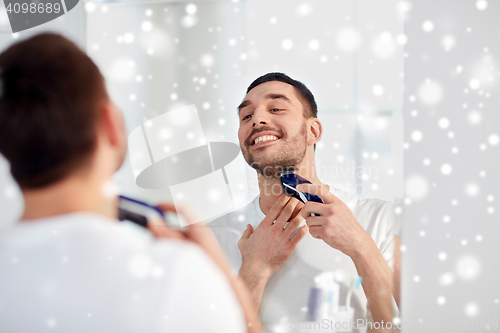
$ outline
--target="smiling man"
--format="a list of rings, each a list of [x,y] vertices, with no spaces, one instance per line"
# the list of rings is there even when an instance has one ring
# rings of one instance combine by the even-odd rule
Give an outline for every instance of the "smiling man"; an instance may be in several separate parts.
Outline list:
[[[365,199],[324,184],[317,177],[315,165],[315,144],[320,140],[323,128],[317,117],[317,106],[313,95],[305,85],[281,73],[269,73],[258,78],[248,87],[246,96],[238,108],[240,123],[238,135],[243,155],[249,165],[257,170],[260,194],[247,206],[221,217],[210,224],[221,245],[231,260],[233,266],[251,290],[254,304],[258,307],[262,322],[275,323],[284,317],[295,320],[305,320],[304,309],[307,305],[309,290],[313,285],[314,277],[322,272],[333,271],[340,286],[340,305],[344,305],[351,280],[359,276],[363,277],[362,289],[354,291],[351,305],[355,311],[354,319],[368,319],[377,322],[391,322],[396,314],[399,300],[399,250],[396,221],[393,204],[378,199]],[[311,181],[312,185],[300,185],[299,190],[317,195],[323,200],[323,204],[311,202],[304,204],[283,194],[280,182],[280,173],[292,171]]]

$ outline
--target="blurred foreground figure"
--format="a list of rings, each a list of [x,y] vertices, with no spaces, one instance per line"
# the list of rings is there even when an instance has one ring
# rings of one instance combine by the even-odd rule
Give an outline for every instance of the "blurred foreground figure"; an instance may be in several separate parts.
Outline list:
[[[171,229],[164,225],[150,226],[153,232],[127,222],[117,223],[117,198],[108,190],[112,175],[122,165],[126,151],[126,136],[122,114],[108,97],[103,77],[94,63],[72,43],[59,35],[43,34],[15,44],[0,54],[0,151],[10,163],[11,173],[21,188],[26,207],[20,221],[0,234],[0,332],[42,332],[52,328],[62,332],[252,332],[259,330],[251,309],[250,300],[241,282],[232,275],[227,262],[204,227],[192,227],[182,231]],[[172,205],[165,204],[160,207],[167,211],[176,211]],[[189,211],[179,212],[189,220]]]

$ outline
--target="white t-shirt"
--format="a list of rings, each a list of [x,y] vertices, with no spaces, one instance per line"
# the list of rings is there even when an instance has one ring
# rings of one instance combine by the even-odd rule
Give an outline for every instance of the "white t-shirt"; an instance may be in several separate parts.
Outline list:
[[[345,305],[348,288],[353,278],[358,276],[355,266],[350,258],[338,250],[334,249],[321,240],[314,238],[308,233],[297,245],[293,254],[283,267],[271,277],[266,286],[259,312],[262,323],[273,324],[278,323],[284,316],[291,320],[305,320],[306,316],[304,309],[307,305],[310,289],[313,285],[314,277],[323,272],[334,272],[336,280],[340,285],[340,305]],[[375,199],[364,199],[349,193],[331,187],[331,192],[349,207],[360,224],[373,239],[391,269],[393,268],[394,235],[398,230],[398,224],[394,211],[394,205],[386,201]],[[237,272],[240,268],[242,261],[237,243],[249,223],[255,229],[265,217],[260,208],[258,195],[251,203],[240,209],[225,215],[209,223],[221,246],[228,256],[233,267]],[[371,314],[367,313],[367,299],[361,287],[353,292],[351,304],[355,311],[354,320],[371,318]]]
[[[147,230],[128,222],[121,223],[93,213],[73,213],[29,222],[18,223],[0,233],[0,332],[44,332],[52,328],[59,332],[104,332],[108,333],[145,332],[247,332],[242,311],[226,277],[222,274],[210,258],[196,245],[174,240],[155,240]]]

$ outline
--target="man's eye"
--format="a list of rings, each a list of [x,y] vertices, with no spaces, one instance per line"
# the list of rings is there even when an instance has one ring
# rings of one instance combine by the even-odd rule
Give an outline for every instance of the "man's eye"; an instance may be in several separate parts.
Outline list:
[[[274,108],[269,111],[275,112],[279,111],[282,109]]]
[[[242,120],[250,119],[249,118],[253,115],[247,115],[243,117]]]

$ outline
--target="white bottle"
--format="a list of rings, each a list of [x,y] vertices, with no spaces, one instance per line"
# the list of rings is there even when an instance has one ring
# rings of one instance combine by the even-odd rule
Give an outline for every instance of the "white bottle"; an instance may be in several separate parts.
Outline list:
[[[310,292],[308,308],[308,320],[312,322],[318,322],[324,319],[333,319],[333,314],[338,311],[339,301],[339,285],[335,282],[333,272],[325,272],[315,277],[314,282],[314,287],[311,288]]]
[[[352,332],[353,327],[354,323],[353,324],[354,316],[354,309],[350,305],[352,294],[354,289],[358,289],[361,285],[362,279],[361,277],[356,277],[358,278],[353,279],[350,285],[346,300],[346,306],[341,306],[338,310],[334,315],[335,321],[335,333],[348,333]]]

